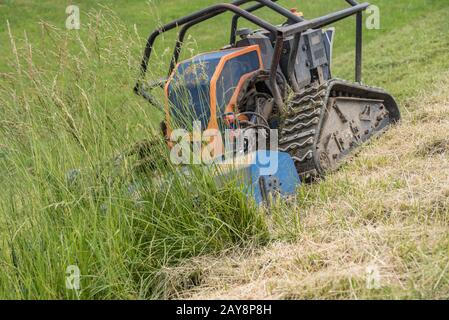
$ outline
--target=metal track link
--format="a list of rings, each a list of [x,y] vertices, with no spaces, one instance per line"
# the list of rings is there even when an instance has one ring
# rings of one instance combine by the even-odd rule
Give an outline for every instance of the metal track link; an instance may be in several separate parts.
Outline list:
[[[359,145],[388,129],[389,125],[397,122],[400,118],[400,114],[397,104],[389,94],[381,89],[347,82],[342,80],[333,79],[317,87],[310,87],[303,92],[295,95],[286,105],[286,112],[281,121],[279,138],[279,150],[290,154],[302,179],[308,181],[324,176],[327,171],[332,171],[338,168]]]

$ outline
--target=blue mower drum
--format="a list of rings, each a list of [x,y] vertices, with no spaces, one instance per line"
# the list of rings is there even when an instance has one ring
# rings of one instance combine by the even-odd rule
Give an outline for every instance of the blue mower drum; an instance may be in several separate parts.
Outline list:
[[[237,178],[242,185],[244,191],[248,196],[253,197],[256,203],[260,205],[264,204],[269,204],[271,200],[280,197],[296,196],[296,190],[301,184],[300,178],[297,171],[293,160],[289,154],[284,152],[260,150],[248,155],[241,161],[236,161],[231,170],[222,174],[218,180],[221,181],[227,180],[230,178]]]

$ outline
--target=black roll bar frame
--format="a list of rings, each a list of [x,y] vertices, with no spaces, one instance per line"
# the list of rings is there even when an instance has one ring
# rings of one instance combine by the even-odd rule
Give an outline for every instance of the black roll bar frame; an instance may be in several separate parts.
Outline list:
[[[284,105],[276,80],[278,67],[282,55],[284,40],[293,35],[295,43],[299,43],[300,35],[306,30],[323,27],[356,14],[356,49],[355,76],[356,82],[362,82],[362,46],[363,12],[371,5],[367,2],[360,4],[354,0],[345,0],[351,7],[320,17],[308,20],[303,19],[277,4],[277,0],[237,0],[231,3],[220,3],[206,8],[162,26],[152,32],[148,38],[141,63],[139,77],[134,88],[135,93],[142,96],[152,104],[157,105],[156,100],[144,87],[142,83],[146,74],[154,43],[158,36],[177,27],[181,27],[170,64],[169,75],[173,71],[178,61],[186,33],[192,27],[204,21],[226,12],[230,12],[234,14],[231,24],[231,32],[230,45],[235,45],[235,35],[239,18],[243,18],[272,33],[275,37],[274,53],[271,64],[270,77],[269,83],[276,103],[280,108]],[[267,7],[296,23],[286,26],[276,26],[256,16],[252,12]],[[151,90],[156,87],[162,87],[168,79],[160,79],[147,88]],[[293,85],[293,90],[298,91],[293,71],[288,75]],[[293,49],[288,63],[293,63],[298,51]],[[259,2],[246,9],[239,8],[240,6],[253,1]]]

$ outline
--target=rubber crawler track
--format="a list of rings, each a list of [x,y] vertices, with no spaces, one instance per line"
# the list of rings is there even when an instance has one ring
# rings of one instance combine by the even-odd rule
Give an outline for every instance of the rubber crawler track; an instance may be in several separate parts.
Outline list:
[[[340,80],[334,79],[325,83],[318,87],[309,88],[303,92],[293,97],[286,105],[286,115],[281,122],[280,128],[279,151],[287,152],[292,156],[299,174],[305,180],[310,181],[325,175],[325,171],[321,168],[317,153],[317,145],[319,141],[325,113],[327,109],[327,105],[330,97],[340,96],[344,97],[348,96],[360,98],[383,99],[390,113],[391,121],[396,123],[400,118],[399,110],[395,101],[390,95],[381,89],[366,86],[358,84],[353,84]],[[372,136],[383,133],[387,128],[383,128],[382,132],[373,132]],[[335,85],[345,90],[333,91]]]

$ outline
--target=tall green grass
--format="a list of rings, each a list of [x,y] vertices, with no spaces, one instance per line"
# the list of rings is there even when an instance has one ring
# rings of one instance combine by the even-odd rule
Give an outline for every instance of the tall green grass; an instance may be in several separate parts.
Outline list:
[[[131,30],[135,24],[141,37],[145,37],[158,25],[165,23],[194,11],[216,3],[216,0],[197,0],[193,1],[165,0],[98,0],[56,1],[52,0],[28,1],[5,0],[0,2],[0,41],[6,45],[8,41],[7,28],[5,22],[8,18],[12,26],[22,35],[25,29],[30,37],[38,39],[42,33],[38,21],[46,21],[55,26],[63,28],[66,19],[65,10],[67,5],[74,4],[79,6],[81,14],[82,31],[89,20],[88,15],[91,10],[103,10],[107,7],[115,11]],[[423,19],[427,12],[438,10],[447,6],[446,1],[436,0],[412,0],[402,1],[380,0],[373,0],[368,2],[379,6],[381,14],[381,29],[365,32],[365,43],[369,43],[395,30],[400,29],[409,24],[413,25]],[[229,22],[232,15],[224,14],[193,28],[192,33],[199,41],[200,50],[215,50],[224,45],[229,38]],[[347,7],[345,0],[321,0],[317,1],[279,0],[278,2],[287,8],[296,8],[304,13],[307,19],[323,15],[333,11]],[[354,43],[354,33],[355,19],[348,19],[337,23],[337,38],[335,44],[337,55],[352,50]],[[284,23],[283,18],[267,9],[256,11],[261,17],[273,23]],[[175,31],[164,36],[164,42],[160,47],[162,51],[173,42]],[[0,56],[0,72],[6,69],[7,54]],[[242,20],[241,26],[251,26]],[[108,41],[114,42],[113,35]],[[37,40],[35,46],[40,47]]]
[[[3,271],[0,275],[0,298],[54,299],[67,298],[164,298],[169,290],[163,269],[187,257],[220,251],[230,247],[267,242],[268,231],[265,219],[240,190],[237,182],[217,187],[212,173],[199,167],[192,169],[188,175],[182,174],[170,163],[166,147],[153,128],[157,118],[148,113],[150,109],[132,94],[132,85],[138,72],[139,55],[132,51],[141,47],[143,42],[133,29],[128,29],[112,14],[92,13],[88,25],[89,33],[81,34],[59,30],[45,24],[41,25],[46,51],[38,51],[28,39],[14,36],[9,29],[15,71],[1,75],[0,96],[0,184],[2,192],[0,199],[0,264]],[[153,170],[142,170],[137,157],[124,155],[138,139],[152,138]],[[77,291],[65,289],[66,267],[77,265],[81,271],[81,289]],[[114,37],[114,46],[107,40]]]

